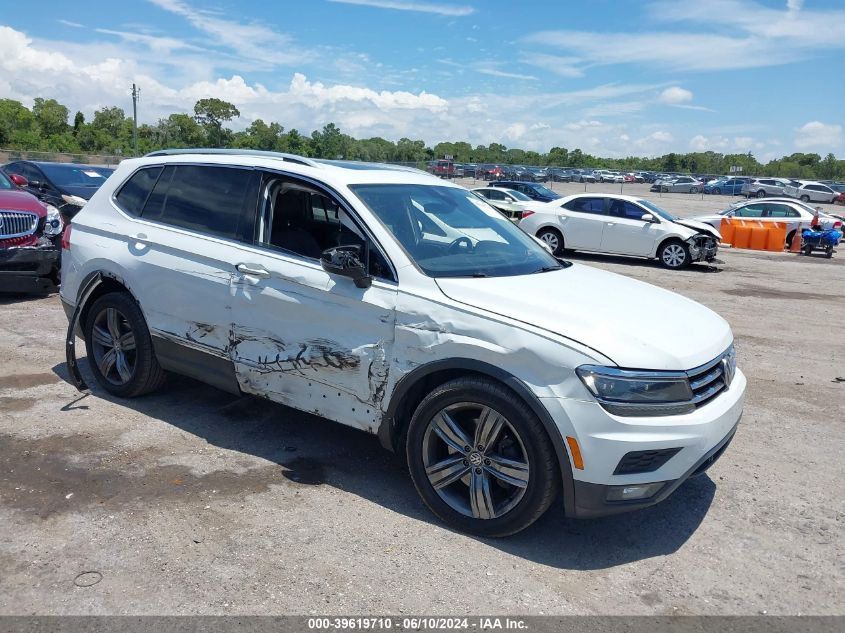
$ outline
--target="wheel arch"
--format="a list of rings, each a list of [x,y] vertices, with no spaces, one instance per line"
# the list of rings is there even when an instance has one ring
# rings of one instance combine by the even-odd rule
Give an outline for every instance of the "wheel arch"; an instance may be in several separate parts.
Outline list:
[[[378,436],[382,445],[389,450],[400,455],[404,453],[400,448],[412,415],[420,401],[434,388],[452,379],[472,375],[489,378],[508,388],[530,408],[543,425],[556,457],[561,477],[565,511],[568,517],[575,510],[575,492],[572,468],[562,435],[554,421],[539,399],[523,381],[501,368],[482,361],[464,358],[451,358],[431,362],[416,368],[400,379],[394,389],[378,430]]]
[[[118,275],[109,271],[103,270],[97,270],[87,274],[79,285],[75,300],[77,305],[82,298],[82,293],[86,287],[93,278],[99,275],[100,279],[98,283],[86,298],[78,322],[77,334],[82,338],[81,328],[83,323],[87,323],[88,311],[95,301],[106,294],[113,292],[124,292],[130,295],[137,304],[141,307],[136,297],[124,279]]]

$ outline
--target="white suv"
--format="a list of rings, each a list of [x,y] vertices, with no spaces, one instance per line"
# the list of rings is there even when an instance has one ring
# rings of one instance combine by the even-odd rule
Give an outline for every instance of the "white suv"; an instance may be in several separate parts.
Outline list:
[[[417,170],[381,165],[314,160],[281,154],[197,150],[161,152],[123,162],[79,214],[64,241],[61,299],[86,342],[91,370],[102,389],[121,398],[139,396],[159,388],[167,371],[188,375],[236,394],[253,394],[378,435],[385,447],[404,453],[419,494],[436,515],[458,529],[485,536],[509,535],[533,523],[560,494],[568,516],[598,516],[655,504],[716,460],[734,434],[742,412],[746,379],[736,368],[731,329],[721,317],[693,301],[655,287],[593,268],[560,262],[472,192]]]
[[[576,194],[524,211],[518,226],[529,234],[545,242],[555,255],[562,255],[564,250],[580,250],[612,254],[656,258],[668,269],[681,269],[696,261],[714,261],[722,235],[709,224],[675,217],[648,200],[619,194]]]

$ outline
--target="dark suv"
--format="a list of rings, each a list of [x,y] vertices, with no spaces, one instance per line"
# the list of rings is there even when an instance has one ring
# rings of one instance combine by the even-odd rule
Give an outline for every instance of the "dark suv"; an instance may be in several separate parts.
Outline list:
[[[549,202],[562,197],[541,184],[529,182],[515,181],[496,181],[489,184],[492,186],[516,190],[526,195],[532,199],[541,202]]]

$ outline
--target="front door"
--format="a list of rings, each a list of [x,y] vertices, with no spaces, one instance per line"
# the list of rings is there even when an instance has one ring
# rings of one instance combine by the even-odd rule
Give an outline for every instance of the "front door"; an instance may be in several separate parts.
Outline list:
[[[234,285],[230,353],[241,390],[374,433],[379,423],[393,345],[397,287],[388,264],[375,246],[365,238],[359,224],[332,196],[313,185],[283,175],[265,174],[261,191],[258,235],[253,246],[241,248]],[[322,250],[338,245],[366,243],[370,250],[370,269],[374,280],[369,288],[357,288],[351,279],[326,272],[318,261]]]
[[[643,256],[648,256],[653,253],[656,240],[660,231],[660,222],[642,221],[642,216],[651,212],[632,202],[618,199],[609,200],[608,212],[602,236],[602,243],[601,250],[612,253]]]

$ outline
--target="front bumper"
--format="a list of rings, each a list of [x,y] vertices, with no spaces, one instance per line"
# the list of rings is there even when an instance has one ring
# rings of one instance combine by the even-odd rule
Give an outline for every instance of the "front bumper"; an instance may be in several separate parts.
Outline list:
[[[60,255],[59,250],[52,246],[32,246],[0,249],[0,291],[9,292],[47,292],[55,288]]]
[[[613,514],[651,506],[666,498],[688,478],[712,465],[733,437],[742,414],[747,381],[743,373],[738,369],[729,389],[688,415],[649,417],[623,417],[610,414],[596,402],[571,398],[540,398],[564,438],[570,436],[576,440],[583,458],[583,469],[572,468],[573,498],[565,509],[567,516],[587,518]],[[658,467],[627,474],[617,474],[617,470],[628,454],[649,451],[666,451],[670,449],[680,449]],[[656,483],[664,484],[645,498],[629,501],[608,500],[608,494],[612,489]]]

